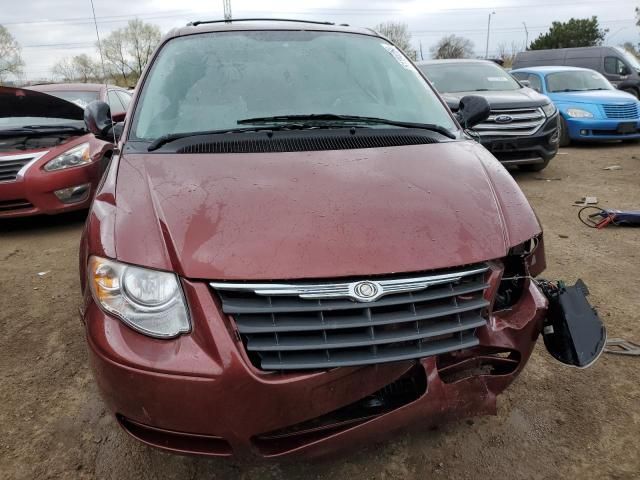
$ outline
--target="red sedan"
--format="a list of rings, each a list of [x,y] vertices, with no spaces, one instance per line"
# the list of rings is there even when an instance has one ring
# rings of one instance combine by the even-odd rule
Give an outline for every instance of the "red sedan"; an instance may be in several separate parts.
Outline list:
[[[88,208],[97,185],[112,155],[114,147],[112,143],[97,139],[86,130],[83,120],[84,109],[78,102],[74,103],[51,95],[26,89],[0,87],[0,217],[14,217],[41,214],[54,214]]]
[[[45,84],[28,87],[31,90],[40,91],[74,103],[83,108],[90,103],[97,100],[105,102],[109,104],[111,112],[115,118],[124,118],[124,115],[127,110],[132,97],[131,92],[123,88],[111,85],[84,83],[67,83],[65,84]]]

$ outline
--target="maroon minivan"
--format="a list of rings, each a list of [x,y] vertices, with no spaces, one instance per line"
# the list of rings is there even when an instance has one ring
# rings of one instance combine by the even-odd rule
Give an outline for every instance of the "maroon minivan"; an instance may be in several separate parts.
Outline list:
[[[527,200],[510,175],[491,154],[462,130],[486,119],[490,109],[483,98],[465,97],[455,118],[415,66],[394,45],[371,30],[309,22],[235,20],[231,22],[196,22],[166,35],[141,79],[119,141],[120,154],[114,157],[91,210],[81,244],[80,267],[84,297],[83,316],[94,374],[104,399],[126,431],[147,444],[177,452],[215,456],[248,455],[275,457],[296,454],[315,456],[384,435],[409,424],[421,428],[464,416],[496,413],[496,398],[524,368],[542,328],[548,301],[531,279],[546,267],[541,228]],[[98,135],[112,134],[108,105],[96,101],[85,109],[86,124]]]

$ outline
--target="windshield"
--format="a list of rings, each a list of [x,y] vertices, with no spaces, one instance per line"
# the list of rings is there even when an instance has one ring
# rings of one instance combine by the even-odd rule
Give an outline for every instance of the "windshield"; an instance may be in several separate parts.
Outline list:
[[[440,64],[426,64],[419,67],[430,80],[438,91],[442,93],[450,93],[480,91],[509,91],[521,89],[520,84],[498,65],[491,63],[444,63]]]
[[[547,91],[551,93],[571,91],[612,90],[615,89],[604,76],[594,71],[567,71],[548,74],[546,78]]]
[[[88,104],[99,99],[98,92],[90,91],[81,91],[59,90],[50,91],[44,92],[48,94],[71,102],[81,107],[81,108],[85,108]]]
[[[176,38],[163,47],[148,76],[134,118],[130,139],[152,140],[164,135],[199,131],[233,129],[238,127],[238,121],[249,118],[278,116],[324,114],[376,117],[397,121],[434,124],[449,129],[456,129],[452,119],[428,84],[411,63],[394,47],[382,39],[369,36],[334,32],[275,31],[246,31],[209,33]]]
[[[0,119],[0,130],[3,130],[21,128],[27,126],[41,125],[52,126],[62,126],[66,127],[69,126],[81,128],[84,128],[84,122],[81,120],[75,120],[62,118],[42,117],[4,117]]]
[[[616,47],[616,48],[622,55],[631,67],[635,69],[640,73],[640,61],[630,52],[620,47]]]

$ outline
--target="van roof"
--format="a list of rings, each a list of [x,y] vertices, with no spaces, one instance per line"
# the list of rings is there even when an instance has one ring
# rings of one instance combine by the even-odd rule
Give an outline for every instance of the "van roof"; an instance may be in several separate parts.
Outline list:
[[[174,29],[166,34],[165,39],[181,36],[203,33],[215,32],[238,31],[260,31],[271,30],[276,31],[280,30],[297,31],[325,31],[349,33],[382,37],[372,29],[366,28],[352,27],[345,24],[336,24],[328,22],[316,22],[300,20],[286,19],[235,19],[230,21],[218,20],[206,21],[196,21],[190,22],[187,26]]]
[[[524,67],[512,70],[512,72],[521,72],[519,71],[535,72],[544,74],[557,72],[568,71],[594,71],[586,68],[566,66],[535,66],[533,67]]]

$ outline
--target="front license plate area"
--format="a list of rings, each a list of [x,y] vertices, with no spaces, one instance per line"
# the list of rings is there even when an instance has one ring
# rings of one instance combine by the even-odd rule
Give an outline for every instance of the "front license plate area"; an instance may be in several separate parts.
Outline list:
[[[624,122],[618,124],[617,133],[622,134],[627,134],[636,133],[638,130],[637,123],[635,122]]]

